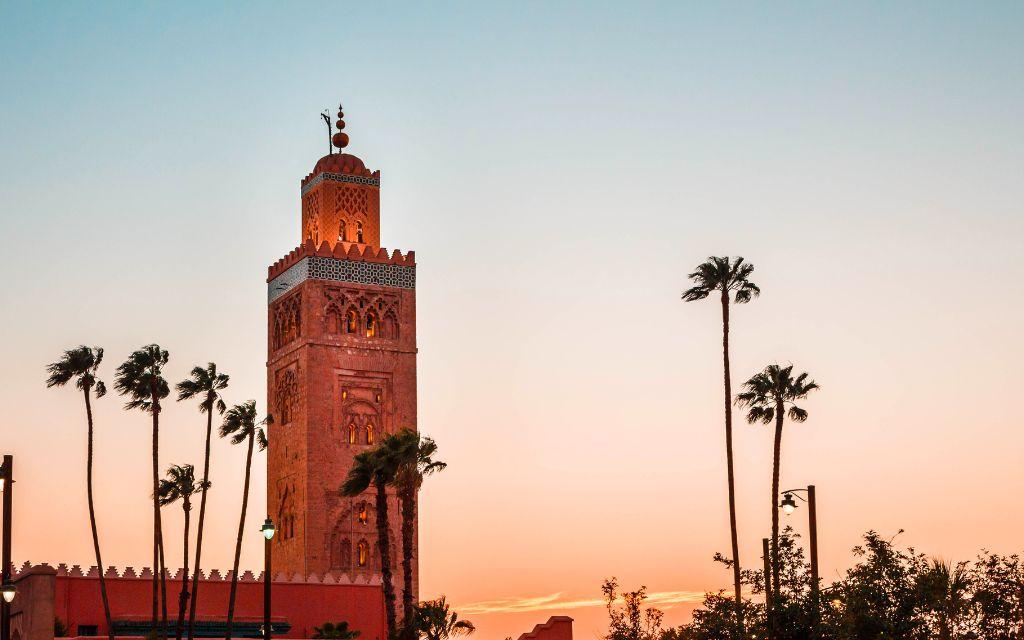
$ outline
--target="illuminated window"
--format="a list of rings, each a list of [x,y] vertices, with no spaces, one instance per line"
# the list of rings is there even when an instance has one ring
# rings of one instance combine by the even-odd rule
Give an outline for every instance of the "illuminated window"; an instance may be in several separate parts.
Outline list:
[[[376,317],[371,313],[369,313],[366,318],[365,334],[367,338],[371,338],[375,336],[377,332],[377,324]]]
[[[347,390],[343,390],[342,393],[342,399],[346,399],[348,394],[347,395]]]
[[[347,236],[346,221],[341,219],[339,226],[339,241],[347,241]]]
[[[372,424],[368,424],[365,429],[366,433],[366,444],[374,444],[374,428]]]
[[[357,243],[364,243],[363,226],[362,222],[357,222]]]
[[[345,329],[346,333],[356,333],[358,325],[358,320],[356,312],[354,309],[350,309],[346,315]]]
[[[357,518],[360,524],[367,524],[368,520],[368,510],[366,502],[362,502],[359,507]]]
[[[350,423],[348,427],[348,440],[349,444],[355,444],[357,441],[357,430],[355,425]]]
[[[357,566],[364,567],[368,565],[369,547],[367,542],[364,540],[358,543],[357,550]]]
[[[381,394],[379,393],[378,392],[375,396],[375,401],[378,403],[382,402],[381,401]]]

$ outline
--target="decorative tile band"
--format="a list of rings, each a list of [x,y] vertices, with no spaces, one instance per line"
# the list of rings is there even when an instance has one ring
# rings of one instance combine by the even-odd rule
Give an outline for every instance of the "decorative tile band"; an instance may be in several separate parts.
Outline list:
[[[268,302],[272,302],[286,293],[305,280],[311,279],[364,284],[407,289],[415,289],[415,266],[387,264],[361,261],[344,260],[330,257],[308,256],[275,277],[268,285]]]
[[[350,183],[380,187],[380,179],[371,177],[359,176],[327,172],[323,172],[314,177],[301,188],[301,195],[304,196],[310,190],[325,180],[337,182]]]

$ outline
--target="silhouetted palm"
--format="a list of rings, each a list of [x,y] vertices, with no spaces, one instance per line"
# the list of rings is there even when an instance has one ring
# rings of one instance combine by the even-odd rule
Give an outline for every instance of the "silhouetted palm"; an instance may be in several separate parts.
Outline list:
[[[184,617],[189,595],[188,586],[189,531],[190,527],[191,497],[202,490],[204,496],[211,483],[207,482],[196,482],[193,465],[172,465],[167,472],[167,478],[160,481],[158,492],[158,501],[161,506],[165,506],[181,500],[184,513],[183,553],[184,572],[179,600],[179,605],[176,629],[176,640],[181,640],[184,629]]]
[[[198,397],[202,399],[199,405],[200,412],[206,414],[206,429],[202,486],[209,486],[209,473],[213,416],[214,410],[223,415],[226,406],[219,392],[228,387],[229,376],[218,372],[216,364],[211,362],[205,369],[198,366],[193,368],[189,378],[177,384],[178,402]],[[201,572],[201,559],[207,497],[205,488],[201,496],[197,529],[196,556],[193,572],[191,600],[189,607],[187,640],[192,640],[194,636],[194,622],[198,597],[198,589]]]
[[[727,474],[735,608],[737,623],[737,637],[744,638],[743,607],[741,589],[741,570],[739,553],[735,490],[732,436],[732,401],[729,340],[730,314],[730,301],[740,304],[748,302],[760,294],[760,289],[748,279],[754,269],[753,265],[744,262],[743,258],[739,257],[732,261],[727,257],[710,257],[688,276],[695,285],[681,294],[684,301],[696,301],[705,299],[714,292],[718,291],[722,315],[725,424]]]
[[[775,422],[772,487],[772,588],[774,600],[778,599],[780,577],[778,544],[779,532],[779,486],[781,443],[784,420],[787,415],[793,422],[804,422],[808,416],[807,412],[793,403],[798,400],[805,398],[809,392],[820,387],[804,373],[793,377],[793,365],[782,367],[773,363],[744,383],[745,391],[737,395],[737,405],[749,408],[746,418],[749,423],[761,422],[767,424]]]
[[[140,409],[152,415],[152,489],[154,513],[153,586],[152,615],[153,630],[157,630],[158,590],[162,597],[162,624],[159,628],[160,635],[165,637],[167,622],[166,587],[166,575],[163,558],[162,524],[157,494],[159,487],[159,415],[161,411],[160,401],[169,394],[168,382],[162,376],[162,368],[168,362],[169,354],[158,345],[151,344],[134,351],[125,362],[118,367],[115,382],[116,391],[128,398],[125,409]]]
[[[401,521],[403,565],[403,630],[408,638],[409,632],[414,631],[412,626],[415,610],[412,567],[417,495],[425,477],[446,468],[446,463],[432,459],[438,448],[434,440],[409,429],[405,429],[395,434],[389,435],[381,445],[390,452],[397,465],[394,483],[402,504]]]
[[[397,471],[398,461],[391,451],[381,445],[357,454],[340,491],[342,496],[349,497],[359,496],[372,485],[375,490],[376,523],[381,572],[386,609],[387,633],[390,638],[396,631],[396,602],[391,561],[387,491],[387,486],[393,482]]]
[[[90,524],[96,561],[99,572],[99,582],[109,640],[115,640],[105,579],[105,571],[101,556],[95,513],[93,491],[94,431],[94,426],[90,395],[95,394],[96,399],[106,394],[105,384],[97,376],[97,370],[102,361],[104,352],[102,348],[96,347],[79,346],[77,348],[65,351],[61,359],[46,367],[50,375],[46,383],[48,388],[61,387],[74,379],[76,388],[83,392],[87,422],[87,496]]]
[[[255,401],[251,400],[234,406],[227,411],[219,431],[221,437],[231,437],[231,444],[247,443],[246,461],[240,519],[237,535],[229,599],[225,640],[230,640],[232,636],[234,611],[237,587],[239,565],[249,491],[252,459],[254,445],[258,445],[260,451],[265,450],[268,444],[267,437],[261,425],[271,423],[272,419],[268,416],[264,421],[258,421]]]
[[[427,640],[447,640],[456,636],[472,634],[475,630],[473,623],[467,620],[460,620],[457,613],[450,611],[445,596],[436,599],[421,602],[416,610],[417,630],[422,633]]]
[[[970,604],[970,592],[971,584],[969,575],[963,565],[953,565],[934,558],[930,565],[918,578],[918,589],[925,608],[934,614],[938,633],[938,640],[951,640],[958,623]]]
[[[314,633],[312,638],[319,640],[352,640],[360,635],[359,631],[350,629],[347,621],[335,623],[328,622],[319,627],[314,627]]]

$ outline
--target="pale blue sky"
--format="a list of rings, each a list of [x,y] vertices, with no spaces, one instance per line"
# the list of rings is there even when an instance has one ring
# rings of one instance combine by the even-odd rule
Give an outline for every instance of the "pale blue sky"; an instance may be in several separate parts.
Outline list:
[[[724,586],[729,578],[707,560],[728,545],[721,452],[717,319],[713,307],[679,303],[686,272],[708,253],[742,254],[755,263],[764,297],[736,314],[736,383],[776,358],[808,369],[824,387],[808,421],[787,437],[783,475],[788,484],[818,483],[823,496],[825,572],[835,574],[862,530],[908,528],[911,543],[958,560],[982,546],[1008,552],[1019,546],[1024,438],[1019,412],[1004,402],[1023,387],[1024,261],[1024,3],[492,3],[381,5],[216,3],[26,4],[0,3],[0,243],[6,271],[2,326],[4,441],[24,459],[24,491],[82,527],[58,546],[32,537],[27,527],[54,529],[42,516],[21,524],[30,557],[89,559],[80,495],[63,495],[47,482],[54,466],[80,473],[80,410],[73,395],[42,390],[43,366],[63,348],[85,341],[108,347],[109,373],[131,349],[155,339],[171,350],[174,377],[211,358],[233,374],[233,401],[265,396],[265,267],[298,243],[299,180],[326,150],[319,111],[343,99],[354,153],[382,172],[383,245],[419,255],[420,428],[439,438],[453,466],[429,486],[424,508],[424,588],[461,602],[559,592],[590,597],[607,574],[660,591]],[[145,495],[123,494],[124,478],[146,478],[146,432],[142,417],[122,415],[111,398],[101,411],[100,459],[125,465],[123,477],[99,479],[111,498],[100,506],[146,530]],[[738,431],[740,518],[746,558],[754,559],[765,527],[769,450],[766,430],[743,426]],[[190,409],[168,410],[167,461],[194,458],[202,436]],[[237,454],[223,447],[222,530],[230,541]],[[110,560],[138,565],[147,541],[126,526]],[[485,637],[512,635],[545,616],[537,612],[506,627],[494,623]],[[486,550],[460,564],[450,558],[489,539],[502,539],[501,554]],[[640,535],[648,538],[639,557],[608,553]],[[509,566],[519,582],[491,584]],[[947,505],[971,502],[970,519]],[[554,532],[538,541],[539,522]]]

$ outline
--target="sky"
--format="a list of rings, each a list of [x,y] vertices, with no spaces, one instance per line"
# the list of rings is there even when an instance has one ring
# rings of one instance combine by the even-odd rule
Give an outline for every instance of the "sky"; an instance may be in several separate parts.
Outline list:
[[[155,340],[170,351],[170,380],[211,359],[232,376],[227,400],[265,402],[266,267],[299,243],[299,181],[326,150],[320,111],[344,102],[352,152],[382,171],[382,244],[416,252],[418,265],[419,429],[437,440],[448,469],[425,484],[421,512],[421,595],[446,595],[486,640],[515,636],[554,614],[572,615],[579,639],[602,633],[601,580],[615,575],[626,589],[646,585],[671,625],[684,622],[703,591],[729,587],[731,576],[711,559],[729,546],[723,438],[719,307],[682,301],[687,273],[708,255],[743,255],[763,296],[733,313],[734,385],[771,363],[792,363],[822,386],[804,405],[811,418],[784,431],[782,485],[817,485],[822,576],[833,579],[850,565],[850,549],[869,528],[948,560],[970,559],[980,549],[1019,553],[1024,525],[1024,426],[1016,400],[1024,383],[1024,214],[1024,5],[1017,3],[362,3],[3,3],[0,7],[0,252],[6,272],[0,348],[0,449],[17,455],[15,557],[20,560],[90,564],[81,398],[71,391],[45,389],[45,365],[78,343],[104,346],[106,381],[131,350]],[[148,558],[149,425],[113,394],[97,402],[97,509],[106,562],[139,567]],[[771,429],[737,420],[735,441],[741,562],[753,568],[770,526]],[[214,444],[206,566],[230,567],[245,452],[221,440]],[[194,406],[170,404],[163,415],[162,464],[201,461],[204,424]],[[265,495],[255,490],[242,565],[258,568]],[[784,521],[806,534],[805,509]],[[262,458],[254,470],[254,487],[264,486]]]

